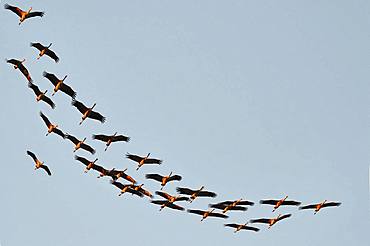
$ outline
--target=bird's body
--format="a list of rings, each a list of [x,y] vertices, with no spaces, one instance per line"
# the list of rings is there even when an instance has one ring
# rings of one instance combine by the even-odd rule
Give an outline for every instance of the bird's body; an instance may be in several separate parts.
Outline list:
[[[29,18],[36,17],[42,17],[44,14],[44,12],[34,11],[36,12],[30,12],[32,11],[32,7],[27,11],[23,11],[23,10],[17,7],[9,5],[10,4],[6,4],[5,3],[4,8],[13,12],[19,16],[20,17],[19,21],[19,25],[24,21]]]
[[[44,162],[41,162],[36,156],[33,152],[29,151],[27,151],[27,154],[34,160],[35,164],[35,170],[39,169],[40,168],[44,169],[47,173],[50,177],[51,175],[51,173],[49,168],[45,165],[44,166]]]
[[[6,63],[9,63],[13,65],[14,69],[19,69],[24,76],[25,76],[28,81],[28,82],[32,82],[33,81],[29,72],[23,64],[25,61],[25,59],[22,60],[22,61],[14,59],[5,60],[8,62]]]
[[[134,161],[138,163],[138,166],[136,170],[137,170],[142,166],[145,164],[155,164],[160,165],[162,162],[162,160],[151,158],[149,158],[150,154],[150,153],[145,157],[143,157],[127,153],[126,155],[126,159],[127,158]]]
[[[277,217],[273,218],[266,218],[256,219],[250,220],[250,223],[262,223],[267,224],[270,226],[267,228],[270,228],[279,221],[287,218],[291,217],[291,214],[287,214],[283,215],[279,214]]]
[[[69,134],[66,134],[66,139],[70,140],[75,145],[73,153],[74,152],[75,152],[80,148],[85,150],[91,153],[91,154],[95,154],[95,150],[90,146],[84,143],[86,139],[85,137],[83,140],[79,140],[75,137]]]
[[[96,105],[95,102],[91,108],[86,107],[84,104],[76,100],[73,100],[72,102],[72,106],[76,107],[80,112],[82,114],[82,118],[79,124],[81,125],[86,118],[89,118],[100,121],[102,123],[104,123],[106,119],[106,118],[99,113],[95,111],[93,111],[93,109]]]
[[[198,197],[212,197],[212,198],[216,197],[216,193],[208,191],[204,191],[204,185],[197,190],[193,190],[188,188],[177,187],[176,189],[179,194],[188,195],[190,196],[190,203],[196,199]]]
[[[283,205],[290,206],[298,206],[302,203],[301,202],[295,201],[291,201],[285,200],[289,197],[287,196],[286,195],[283,199],[277,200],[260,200],[260,204],[273,205],[274,207],[273,211],[272,212],[276,211],[279,207]]]
[[[40,90],[37,85],[36,85],[31,82],[29,82],[28,87],[32,89],[34,92],[36,96],[36,100],[37,102],[41,100],[47,103],[50,107],[54,109],[55,107],[55,105],[53,101],[47,96],[46,95],[47,90],[44,92],[40,91]]]
[[[208,217],[210,216],[213,217],[224,218],[224,219],[228,218],[228,216],[220,213],[217,213],[213,212],[215,209],[205,211],[201,210],[197,210],[190,209],[186,210],[190,213],[201,215],[202,217],[201,221],[202,221]]]
[[[174,204],[175,200],[172,201],[168,200],[152,200],[151,203],[158,205],[160,205],[161,206],[159,211],[163,210],[166,207],[173,209],[182,211],[185,210],[184,208],[176,204]]]
[[[54,133],[62,137],[63,138],[65,138],[65,134],[59,129],[58,130],[58,125],[56,125],[52,124],[46,116],[41,112],[40,111],[40,115],[46,125],[48,129],[48,131],[46,135],[46,136],[53,132]]]
[[[44,46],[40,43],[30,43],[30,46],[35,48],[39,50],[39,54],[37,58],[38,59],[39,59],[44,55],[46,55],[53,59],[56,63],[57,62],[59,61],[59,57],[51,50],[50,51],[50,47],[52,44],[50,42],[49,46]]]
[[[161,191],[165,185],[169,182],[174,181],[181,181],[182,179],[183,178],[179,175],[172,175],[172,171],[169,175],[165,176],[164,176],[157,174],[146,174],[146,176],[144,176],[148,179],[152,179],[155,180],[159,182],[161,182]]]
[[[247,226],[248,223],[242,224],[236,224],[232,223],[234,224],[224,224],[225,227],[228,227],[235,228],[234,233],[239,232],[241,230],[248,230],[256,232],[257,232],[261,229],[255,227]]]
[[[154,197],[153,196],[151,192],[143,188],[142,189],[143,184],[139,185],[137,185],[131,184],[130,187],[135,190],[140,192],[144,195],[150,198]]]
[[[76,96],[76,93],[71,87],[64,83],[64,81],[67,77],[67,75],[62,79],[57,78],[54,74],[44,71],[43,74],[43,76],[49,80],[54,86],[53,92],[52,96],[59,90],[70,96],[73,100]]]
[[[318,213],[322,208],[331,207],[337,207],[341,205],[341,203],[339,202],[327,202],[327,200],[324,200],[323,202],[315,204],[299,207],[299,209],[303,210],[308,209],[314,209],[314,214]]]
[[[117,131],[116,133],[112,135],[96,134],[95,136],[95,134],[91,137],[94,139],[102,141],[106,143],[106,146],[105,151],[106,151],[108,147],[109,147],[111,143],[120,141],[129,142],[131,138],[123,135],[117,135]]]

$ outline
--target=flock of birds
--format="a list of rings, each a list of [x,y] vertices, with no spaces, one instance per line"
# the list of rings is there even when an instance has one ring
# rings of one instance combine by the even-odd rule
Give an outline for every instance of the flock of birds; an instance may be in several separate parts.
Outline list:
[[[75,155],[75,159],[85,166],[85,173],[92,169],[100,173],[98,178],[106,176],[111,177],[111,184],[120,190],[119,196],[125,193],[129,193],[141,197],[146,196],[150,198],[152,204],[159,205],[161,210],[167,207],[168,208],[182,211],[186,209],[176,202],[187,201],[191,203],[196,199],[200,197],[205,197],[216,198],[216,193],[204,190],[204,186],[197,189],[192,189],[184,187],[176,187],[177,195],[171,195],[161,190],[169,183],[175,181],[182,181],[182,176],[171,173],[164,176],[156,173],[146,174],[145,178],[159,182],[161,186],[160,190],[154,193],[164,199],[157,200],[153,200],[153,194],[149,191],[143,188],[143,184],[139,185],[133,177],[126,174],[127,168],[123,170],[107,169],[102,166],[97,164],[98,159],[90,160],[81,156]],[[104,123],[106,119],[103,115],[93,110],[96,104],[88,107],[76,99],[76,92],[68,85],[64,82],[68,75],[65,75],[62,80],[52,73],[44,72],[43,76],[51,82],[54,87],[52,96],[59,91],[63,92],[71,97],[73,106],[77,108],[82,115],[80,125],[88,118]],[[208,210],[187,209],[188,213],[199,215],[202,217],[201,222],[209,217],[228,218],[227,211],[246,211],[248,206],[252,206],[256,203],[247,200],[239,199],[210,204]],[[302,210],[313,209],[315,214],[323,208],[340,206],[342,204],[338,202],[328,202],[325,199],[323,202],[302,206],[300,201],[287,200],[288,196],[280,199],[259,200],[260,204],[273,206],[272,213],[282,206],[295,206]],[[95,149],[85,143],[86,138],[81,140],[76,137],[66,133],[59,129],[57,124],[53,124],[46,115],[40,112],[40,116],[46,125],[47,129],[47,136],[51,133],[57,134],[64,139],[70,140],[74,145],[74,152],[81,149],[95,155]],[[10,59],[6,61],[11,64],[25,76],[28,82],[28,87],[32,89],[36,96],[37,101],[43,101],[54,109],[55,105],[51,98],[47,96],[47,90],[41,91],[37,85],[33,83],[30,73],[23,64],[25,60]],[[224,224],[224,226],[234,228],[234,233],[243,230],[247,230],[257,232],[261,229],[247,224],[266,223],[269,228],[278,222],[292,216],[292,214],[279,215],[274,217],[254,219],[242,224],[232,223]],[[92,135],[92,139],[105,142],[105,152],[111,144],[115,142],[129,142],[130,138],[116,132],[112,135]],[[28,18],[44,16],[44,12],[33,12],[31,7],[27,12],[17,7],[5,4],[4,8],[11,11],[19,16],[19,25]],[[162,160],[154,158],[150,158],[150,152],[145,157],[127,153],[125,157],[137,163],[137,170],[145,165],[160,165]],[[58,62],[60,58],[50,48],[52,44],[45,46],[39,43],[31,43],[31,46],[39,50],[38,59],[45,55]],[[41,168],[45,170],[48,175],[52,175],[50,168],[37,158],[33,152],[27,150],[27,154],[32,158],[35,164],[35,170]],[[123,183],[119,182],[120,178],[129,182]]]

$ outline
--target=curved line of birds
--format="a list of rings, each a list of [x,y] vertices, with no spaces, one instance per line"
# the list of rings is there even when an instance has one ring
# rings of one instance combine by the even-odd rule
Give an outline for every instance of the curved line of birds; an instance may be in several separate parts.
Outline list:
[[[151,199],[151,203],[155,204],[160,206],[160,211],[166,207],[169,208],[182,211],[186,209],[174,202],[187,201],[191,203],[197,198],[202,197],[208,197],[212,198],[216,197],[216,193],[204,190],[204,186],[197,189],[193,189],[182,187],[175,188],[179,195],[171,195],[161,190],[170,182],[183,180],[180,175],[174,175],[171,173],[165,176],[158,174],[145,174],[146,179],[151,179],[160,182],[161,186],[160,191],[154,192],[165,200],[155,200]],[[92,169],[100,173],[98,178],[108,176],[112,178],[111,184],[117,187],[120,191],[119,196],[125,193],[129,193],[141,197],[146,196],[154,198],[151,192],[143,188],[143,184],[137,186],[137,182],[133,177],[126,174],[127,168],[125,170],[107,169],[97,164],[98,159],[93,160],[89,160],[81,156],[75,155],[75,159],[85,165],[85,173]],[[52,73],[44,72],[43,76],[51,82],[54,87],[52,96],[60,90],[72,98],[72,105],[78,109],[82,115],[80,125],[88,118],[104,123],[106,119],[103,115],[93,110],[96,105],[95,103],[90,108],[75,99],[77,93],[63,81],[67,78],[66,74],[62,80]],[[202,216],[201,222],[209,217],[228,218],[227,211],[246,211],[249,206],[253,206],[254,202],[242,199],[234,200],[225,201],[213,204],[209,204],[210,209],[205,210],[187,209],[187,212]],[[260,200],[259,203],[273,206],[273,213],[281,206],[298,206],[300,210],[313,209],[315,214],[323,208],[340,206],[341,202],[329,202],[326,200],[318,203],[302,206],[300,201],[287,200],[288,195],[281,199],[276,199]],[[85,142],[86,138],[80,140],[72,135],[63,133],[56,124],[51,123],[47,116],[40,111],[40,115],[47,127],[47,135],[54,133],[60,136],[64,139],[70,140],[74,145],[74,152],[80,149],[90,152],[91,154],[95,154],[95,150]],[[29,72],[23,64],[25,60],[8,59],[7,62],[13,65],[15,69],[19,69],[28,81],[28,87],[32,89],[36,96],[36,101],[43,101],[54,109],[55,105],[51,98],[46,95],[47,91],[42,92],[37,85],[34,84]],[[232,223],[224,224],[224,226],[234,228],[234,233],[243,230],[248,230],[257,232],[261,229],[253,226],[248,226],[248,224],[260,223],[267,224],[269,228],[279,221],[291,217],[292,214],[279,215],[275,217],[254,219],[242,224]],[[4,8],[13,12],[19,16],[19,26],[28,18],[44,16],[44,12],[33,12],[31,7],[27,12],[17,7],[5,4]],[[119,136],[117,132],[112,135],[92,135],[93,139],[105,142],[105,152],[113,142],[129,142],[131,138],[120,134]],[[145,156],[140,156],[127,153],[125,157],[137,163],[137,170],[145,165],[155,164],[160,165],[162,160],[153,158],[149,158],[150,152]],[[45,46],[39,43],[31,43],[30,45],[40,51],[37,60],[46,55],[58,63],[59,57],[50,48],[52,44]],[[41,168],[45,170],[48,175],[51,175],[50,168],[37,158],[35,154],[28,150],[27,153],[35,162],[35,170]],[[130,184],[125,184],[118,182],[119,178],[127,180]],[[221,212],[215,212],[216,209]]]

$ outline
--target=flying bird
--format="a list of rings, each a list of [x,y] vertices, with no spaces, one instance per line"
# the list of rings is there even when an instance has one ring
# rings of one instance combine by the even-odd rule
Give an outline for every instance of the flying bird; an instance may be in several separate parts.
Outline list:
[[[159,191],[157,191],[154,193],[164,198],[173,203],[173,202],[180,201],[189,201],[189,198],[187,197],[181,196],[177,195],[179,196],[172,196],[169,194],[165,192]]]
[[[86,140],[86,138],[82,139],[84,140],[79,140],[75,137],[67,133],[65,138],[71,141],[75,145],[73,153],[74,152],[75,152],[80,148],[85,150],[91,153],[91,154],[95,154],[95,150],[90,146],[84,143]]]
[[[224,219],[228,218],[228,216],[220,213],[212,212],[216,209],[209,210],[207,211],[199,210],[195,210],[189,209],[187,210],[189,213],[198,214],[196,215],[201,215],[202,217],[201,221],[202,221],[208,217],[213,217],[224,218]]]
[[[82,118],[79,124],[81,125],[86,118],[89,118],[100,121],[102,123],[104,123],[106,119],[106,118],[99,113],[95,111],[93,111],[93,109],[96,105],[96,103],[95,102],[91,108],[86,107],[83,103],[82,103],[76,100],[72,100],[72,105],[78,109],[83,115],[82,114]]]
[[[37,59],[39,59],[44,55],[46,55],[53,59],[56,63],[59,61],[59,57],[51,50],[50,49],[52,43],[49,44],[49,46],[44,46],[40,43],[30,43],[30,46],[35,48],[39,50],[40,51],[38,56]]]
[[[134,161],[138,163],[138,167],[135,169],[137,170],[142,166],[145,164],[156,164],[160,165],[162,162],[162,160],[151,158],[149,158],[150,154],[150,153],[145,157],[143,157],[127,153],[126,155],[126,159],[127,158]]]
[[[49,166],[44,165],[44,162],[42,162],[37,158],[35,154],[30,151],[27,151],[27,153],[30,157],[31,156],[35,163],[35,170],[39,169],[40,168],[44,169],[47,173],[50,177],[51,175],[51,173],[48,167]]]
[[[48,131],[46,135],[47,136],[51,133],[53,132],[54,133],[62,137],[63,138],[65,138],[65,134],[59,129],[58,130],[58,125],[53,125],[45,115],[40,111],[40,115],[43,120],[45,123],[48,129]]]
[[[268,218],[254,219],[250,220],[250,223],[262,223],[267,224],[270,226],[268,227],[270,230],[271,226],[272,226],[278,222],[278,221],[291,217],[291,214],[287,214],[283,215],[279,214],[276,218]]]
[[[140,197],[141,197],[145,196],[139,191],[135,190],[131,188],[131,185],[127,185],[126,183],[126,185],[116,181],[111,181],[111,184],[115,186],[121,190],[120,192],[121,193],[117,195],[120,196],[125,193],[128,192],[134,195],[136,195]]]
[[[168,200],[152,200],[151,203],[158,205],[160,205],[161,206],[159,211],[160,211],[164,208],[167,207],[173,209],[182,211],[185,210],[184,208],[178,205],[173,203]]]
[[[30,75],[30,74],[23,64],[25,61],[25,59],[22,60],[22,61],[14,59],[5,60],[7,61],[7,63],[13,64],[14,69],[19,69],[26,78],[27,78],[28,82],[32,82],[33,81]]]
[[[239,199],[237,200],[233,201],[226,201],[215,204],[210,204],[209,206],[212,208],[222,209],[223,211],[223,213],[225,213],[230,210],[246,211],[248,209],[245,207],[241,207],[246,205],[251,206],[255,205],[253,204],[255,203],[250,201]]]
[[[91,161],[83,157],[75,155],[75,160],[76,160],[80,162],[86,166],[84,173],[86,173],[91,169],[93,169],[101,173],[105,173],[108,171],[103,168],[103,167],[96,164],[95,164],[98,159],[97,158],[93,161]],[[100,177],[99,175],[98,177]]]
[[[171,173],[167,176],[163,176],[158,174],[147,174],[145,175],[146,179],[150,179],[155,180],[159,182],[161,182],[161,191],[167,183],[173,181],[181,181],[182,179],[183,178],[179,175],[173,175],[172,177],[172,172],[169,172]]]
[[[177,187],[176,189],[179,194],[188,195],[190,196],[190,203],[196,199],[198,197],[211,197],[213,198],[217,196],[216,193],[208,191],[204,191],[204,185],[197,190],[193,190],[188,188]]]
[[[120,178],[122,178],[132,183],[132,184],[136,184],[137,182],[134,178],[126,174],[127,168],[123,170],[117,170],[114,168],[112,168],[108,173],[109,176],[115,181],[119,179]]]
[[[46,92],[41,92],[37,85],[36,85],[31,82],[29,82],[28,85],[28,87],[32,89],[34,92],[36,96],[36,100],[37,102],[41,100],[47,103],[50,107],[54,109],[55,108],[55,104],[54,103],[50,98],[46,96],[47,90],[44,91]]]
[[[235,229],[234,233],[239,232],[241,230],[250,230],[256,232],[257,232],[261,229],[255,227],[247,226],[248,223],[242,224],[238,224],[233,223],[229,224],[224,224],[225,227],[228,227],[235,228]]]
[[[142,193],[144,195],[150,197],[148,198],[152,198],[153,196],[150,191],[147,190],[141,187],[145,184],[137,185],[135,185],[131,184],[131,186],[130,184],[131,188]]]
[[[300,210],[310,209],[314,209],[314,214],[318,213],[322,208],[331,207],[337,207],[341,205],[341,203],[339,202],[327,202],[327,200],[324,200],[323,202],[316,204],[308,205],[299,207]]]
[[[92,138],[98,140],[105,142],[106,142],[106,146],[105,151],[107,150],[111,143],[120,141],[129,142],[131,138],[123,135],[117,135],[117,132],[114,133],[116,134],[110,135],[104,135],[102,134],[92,135]]]
[[[302,203],[301,202],[295,201],[287,201],[288,196],[286,196],[282,199],[278,200],[260,200],[260,204],[273,205],[274,207],[275,208],[271,211],[273,212],[281,206],[283,205],[294,206],[298,206]]]
[[[36,12],[30,12],[32,11],[32,7],[27,11],[23,11],[23,10],[17,7],[9,5],[10,4],[6,4],[5,3],[4,8],[13,12],[16,14],[20,17],[19,24],[20,26],[22,22],[29,18],[36,17],[42,17],[44,16],[44,12],[34,11]]]
[[[67,75],[62,79],[57,78],[54,74],[44,71],[43,74],[43,76],[49,80],[54,86],[52,96],[59,90],[65,93],[74,99],[76,97],[76,93],[71,87],[64,83],[64,81],[67,77]]]

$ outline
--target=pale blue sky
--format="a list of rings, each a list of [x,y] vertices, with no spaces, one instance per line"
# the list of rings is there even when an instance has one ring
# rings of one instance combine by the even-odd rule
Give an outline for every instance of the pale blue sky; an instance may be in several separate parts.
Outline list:
[[[2,38],[0,49],[2,58],[27,58],[25,63],[39,89],[52,91],[52,85],[41,75],[44,70],[60,76],[69,75],[66,82],[77,91],[77,98],[88,105],[97,104],[96,109],[108,118],[105,124],[87,120],[82,126],[78,125],[81,115],[71,104],[68,96],[58,92],[53,98],[57,106],[53,111],[46,104],[37,103],[23,76],[4,61],[0,68],[3,91],[0,101],[2,108],[2,177],[0,181],[0,242],[2,246],[19,245],[94,245],[119,244],[157,245],[174,241],[179,245],[325,245],[367,245],[369,226],[369,79],[369,23],[370,1],[98,1],[7,1],[24,9],[45,10],[45,17],[28,20],[19,27],[17,15],[2,9],[0,16]],[[198,187],[202,185],[218,194],[217,199],[199,199],[190,205],[184,204],[187,208],[206,209],[208,203],[243,198],[257,202],[261,199],[289,197],[307,204],[321,201],[325,199],[344,202],[341,207],[323,210],[314,217],[312,211],[299,211],[294,208],[281,208],[280,213],[293,213],[292,217],[268,230],[262,224],[260,233],[242,232],[235,235],[230,228],[222,228],[225,222],[243,222],[254,218],[275,216],[270,207],[257,205],[242,213],[232,212],[228,220],[208,219],[200,224],[198,216],[166,209],[161,212],[146,199],[127,196],[118,197],[119,190],[109,184],[109,178],[96,179],[97,173],[83,174],[83,167],[73,159],[72,144],[54,135],[45,137],[46,128],[38,114],[41,110],[65,131],[81,138],[88,137],[87,142],[97,149],[98,162],[108,168],[124,168],[153,192],[161,186],[144,178],[144,174],[155,172],[166,174],[172,171],[183,176],[183,181],[167,186],[164,191],[174,194],[176,186]],[[134,164],[124,158],[126,152],[144,155],[149,152],[165,161],[161,167],[144,167],[137,172]],[[132,138],[130,143],[114,144],[104,153],[104,143],[92,141],[91,134],[116,132],[126,134]],[[36,61],[37,51],[29,46],[30,42],[53,43],[52,49],[62,58],[58,65],[46,57]],[[50,178],[41,171],[34,171],[32,161],[24,152],[31,150],[50,167],[53,174]],[[92,159],[88,153],[77,153]]]

